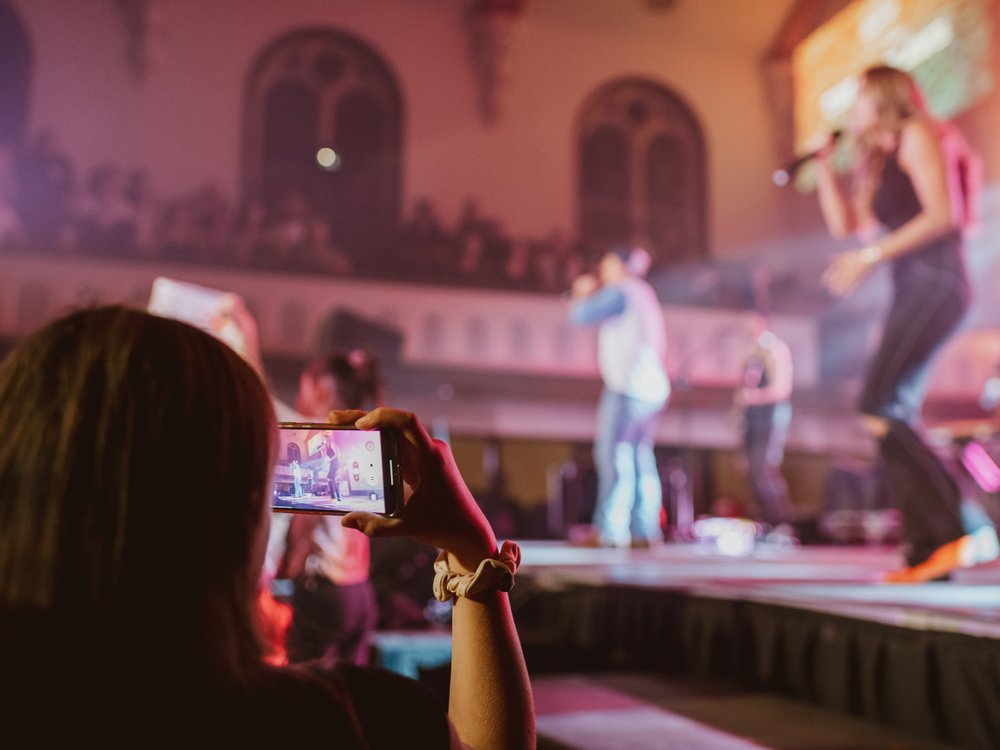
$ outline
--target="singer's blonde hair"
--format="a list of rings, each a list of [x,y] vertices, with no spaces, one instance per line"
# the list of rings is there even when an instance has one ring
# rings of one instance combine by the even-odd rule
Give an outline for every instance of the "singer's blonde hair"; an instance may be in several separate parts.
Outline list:
[[[875,106],[878,131],[899,135],[905,121],[914,115],[927,116],[928,112],[923,94],[915,80],[906,72],[889,66],[880,65],[869,67],[860,76],[860,91],[871,98]]]
[[[868,68],[861,74],[859,95],[868,96],[874,105],[876,121],[874,126],[857,137],[860,157],[857,167],[855,189],[856,200],[870,203],[881,176],[887,155],[882,142],[882,136],[890,135],[896,144],[907,120],[914,117],[925,118],[934,124],[949,163],[949,188],[955,220],[958,225],[968,227],[976,223],[975,204],[978,187],[978,162],[957,128],[950,123],[936,120],[928,110],[923,92],[910,73],[885,65],[877,65]]]

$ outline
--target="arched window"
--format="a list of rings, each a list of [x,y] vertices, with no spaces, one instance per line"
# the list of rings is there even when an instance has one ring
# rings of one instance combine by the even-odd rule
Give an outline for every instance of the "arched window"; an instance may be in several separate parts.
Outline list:
[[[387,243],[399,219],[400,182],[401,102],[395,77],[379,54],[363,41],[335,30],[312,29],[292,32],[268,46],[257,59],[248,76],[245,112],[244,165],[244,190],[247,195],[260,195],[273,207],[292,190],[306,193],[315,212],[328,219],[337,242],[347,247],[369,249]],[[337,154],[335,160],[324,167],[316,160],[319,149],[330,148]]]
[[[20,145],[23,141],[27,121],[31,60],[31,48],[29,39],[21,21],[8,5],[0,0],[0,83],[0,147]]]
[[[578,232],[584,244],[597,252],[615,244],[639,244],[645,246],[661,264],[703,258],[707,250],[706,221],[705,151],[701,129],[692,111],[679,97],[661,85],[647,80],[628,78],[603,85],[584,102],[578,120]]]

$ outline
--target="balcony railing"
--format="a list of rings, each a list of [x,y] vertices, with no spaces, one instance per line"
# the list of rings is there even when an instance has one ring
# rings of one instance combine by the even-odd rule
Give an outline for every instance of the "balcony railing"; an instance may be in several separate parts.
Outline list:
[[[594,331],[569,324],[565,302],[554,296],[344,278],[316,278],[298,274],[205,268],[198,266],[138,263],[98,258],[33,257],[24,255],[0,257],[0,336],[17,340],[53,317],[76,306],[98,303],[122,303],[144,307],[156,276],[167,276],[241,294],[257,318],[264,355],[286,358],[308,358],[316,353],[322,327],[340,309],[402,334],[401,362],[412,367],[458,369],[478,372],[593,379],[597,377]],[[746,346],[745,312],[666,305],[664,311],[670,344],[668,364],[673,374],[690,386],[727,387],[736,384]],[[818,383],[817,326],[806,317],[784,316],[775,321],[775,329],[790,343],[796,360],[796,385],[813,389]]]
[[[569,324],[564,300],[537,294],[344,278],[317,278],[302,274],[213,268],[179,264],[152,264],[102,258],[0,255],[0,339],[18,341],[53,317],[80,305],[120,303],[144,307],[155,277],[166,276],[240,294],[257,318],[264,357],[288,361],[306,361],[322,348],[321,333],[333,314],[343,310],[401,333],[400,364],[411,372],[433,373],[419,383],[425,392],[394,388],[404,407],[446,421],[454,432],[590,440],[593,430],[593,400],[598,381],[595,333]],[[736,438],[727,418],[726,398],[685,400],[683,393],[726,391],[736,385],[747,346],[746,311],[664,305],[669,341],[668,363],[677,395],[660,430],[660,440],[677,444],[733,446]],[[806,399],[793,422],[791,445],[807,450],[858,450],[859,433],[851,426],[853,396],[839,384],[820,380],[820,325],[813,316],[788,314],[775,317],[774,328],[793,350],[797,399]],[[970,331],[952,340],[936,364],[931,391],[948,399],[974,400],[1000,357],[1000,337],[989,331]],[[452,386],[473,381],[479,386],[473,389]]]

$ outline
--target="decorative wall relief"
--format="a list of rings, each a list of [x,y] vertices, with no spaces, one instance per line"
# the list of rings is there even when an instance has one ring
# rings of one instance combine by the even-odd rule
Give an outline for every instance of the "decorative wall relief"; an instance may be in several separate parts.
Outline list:
[[[465,16],[469,55],[477,85],[477,105],[482,121],[488,125],[496,124],[501,114],[500,96],[504,81],[504,66],[508,56],[509,40],[513,23],[523,10],[524,0],[471,0]]]

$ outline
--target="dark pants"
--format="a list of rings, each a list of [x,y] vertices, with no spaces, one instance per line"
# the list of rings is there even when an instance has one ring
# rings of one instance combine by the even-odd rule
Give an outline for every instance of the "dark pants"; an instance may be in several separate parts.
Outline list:
[[[317,659],[340,660],[364,665],[368,661],[369,639],[378,618],[373,587],[370,581],[343,586],[334,584],[322,576],[297,578],[291,601],[293,616],[287,639],[288,660],[293,663]]]
[[[781,467],[791,414],[790,402],[784,401],[779,403],[747,406],[744,413],[744,446],[751,489],[761,520],[772,526],[788,522],[790,518],[790,506],[787,485],[781,473]]]
[[[879,444],[889,493],[902,512],[904,541],[908,563],[913,565],[923,561],[938,547],[963,535],[960,507],[961,498],[958,486],[943,462],[927,445],[916,431],[932,357],[958,326],[968,307],[969,291],[961,261],[959,237],[953,236],[942,240],[901,260],[894,269],[895,297],[885,325],[882,341],[869,369],[860,404],[863,413],[887,419],[890,428]]]

